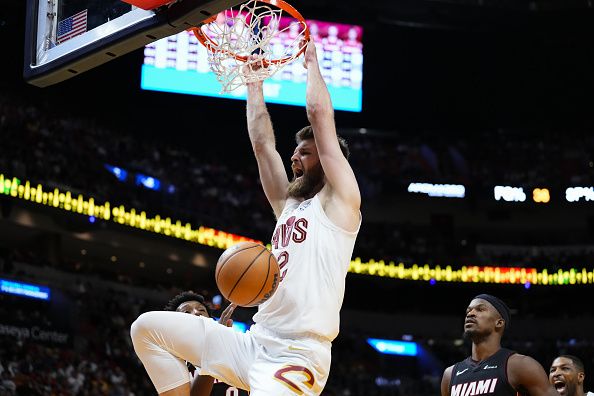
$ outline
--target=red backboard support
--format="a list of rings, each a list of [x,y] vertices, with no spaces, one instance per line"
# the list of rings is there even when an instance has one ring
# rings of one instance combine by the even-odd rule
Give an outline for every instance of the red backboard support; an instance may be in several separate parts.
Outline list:
[[[175,1],[176,0],[121,0],[121,1],[146,10],[151,10],[171,3]]]

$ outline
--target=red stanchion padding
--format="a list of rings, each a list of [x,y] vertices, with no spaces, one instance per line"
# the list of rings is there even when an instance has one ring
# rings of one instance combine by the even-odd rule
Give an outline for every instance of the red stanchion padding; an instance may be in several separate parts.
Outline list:
[[[154,9],[158,7],[166,5],[176,0],[120,0],[122,1],[129,4],[136,6],[143,9],[148,10]]]

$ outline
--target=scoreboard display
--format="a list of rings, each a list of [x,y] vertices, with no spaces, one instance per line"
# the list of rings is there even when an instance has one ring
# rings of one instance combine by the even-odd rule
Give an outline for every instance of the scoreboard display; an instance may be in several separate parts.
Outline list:
[[[193,33],[185,31],[149,44],[144,48],[144,59],[141,71],[141,89],[157,91],[245,100],[247,91],[244,86],[227,93],[221,93],[221,85],[209,67],[207,50],[196,38]],[[311,20],[306,20],[311,35],[316,45],[322,74],[328,87],[335,110],[360,112],[362,108],[363,58],[362,26]],[[266,102],[299,106],[305,106],[306,78],[306,70],[301,59],[297,59],[264,81],[264,93]],[[277,37],[273,45],[288,46],[294,41],[291,19],[283,16],[280,23],[290,28]]]

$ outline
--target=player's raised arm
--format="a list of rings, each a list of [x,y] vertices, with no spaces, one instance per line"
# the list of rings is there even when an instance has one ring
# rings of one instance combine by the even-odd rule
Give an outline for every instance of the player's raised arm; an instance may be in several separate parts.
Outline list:
[[[359,221],[359,211],[361,200],[359,188],[353,170],[341,150],[337,137],[334,116],[334,111],[328,89],[320,71],[315,44],[311,40],[307,45],[305,53],[305,65],[308,70],[307,77],[306,102],[307,115],[313,129],[316,144],[321,164],[331,191],[331,201],[343,207],[344,213],[339,214],[339,217],[348,216],[351,220],[344,224],[345,228],[355,229]]]
[[[534,359],[526,355],[515,354],[510,357],[507,370],[508,374],[509,382],[514,388],[533,396],[560,396],[550,383],[547,375],[543,367]]]
[[[276,148],[273,126],[265,104],[263,92],[263,85],[262,81],[247,83],[247,110],[246,110],[248,130],[253,149],[258,165],[261,182],[267,198],[277,218],[281,213],[285,203],[287,195],[288,178],[281,158]]]

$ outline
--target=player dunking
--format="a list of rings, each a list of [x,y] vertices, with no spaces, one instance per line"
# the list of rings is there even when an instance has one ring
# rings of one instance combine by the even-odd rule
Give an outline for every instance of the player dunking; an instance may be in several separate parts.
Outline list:
[[[501,340],[504,331],[510,324],[510,312],[506,304],[496,297],[486,294],[480,294],[471,301],[466,311],[466,316],[464,324],[464,336],[472,341],[472,353],[468,358],[449,367],[444,372],[441,385],[441,396],[491,395],[500,396],[514,396],[518,395],[543,396],[558,396],[549,381],[543,367],[538,362],[532,358],[501,347]]]
[[[331,343],[339,331],[339,315],[343,300],[346,276],[361,221],[359,188],[354,174],[348,162],[348,149],[345,142],[337,136],[331,99],[320,71],[314,42],[309,41],[305,53],[305,66],[307,70],[306,109],[310,125],[297,133],[297,147],[290,159],[294,178],[289,181],[280,156],[275,147],[274,130],[264,101],[262,82],[249,83],[248,88],[247,113],[248,130],[256,158],[264,191],[277,218],[277,223],[272,239],[272,249],[281,267],[281,281],[275,294],[259,307],[253,319],[255,323],[248,332],[242,334],[206,318],[174,312],[148,312],[140,315],[131,328],[131,335],[136,353],[142,362],[158,392],[163,395],[189,395],[190,388],[185,361],[201,368],[201,374],[213,376],[230,385],[250,391],[250,396],[319,395],[325,386],[329,373],[331,357]]]

